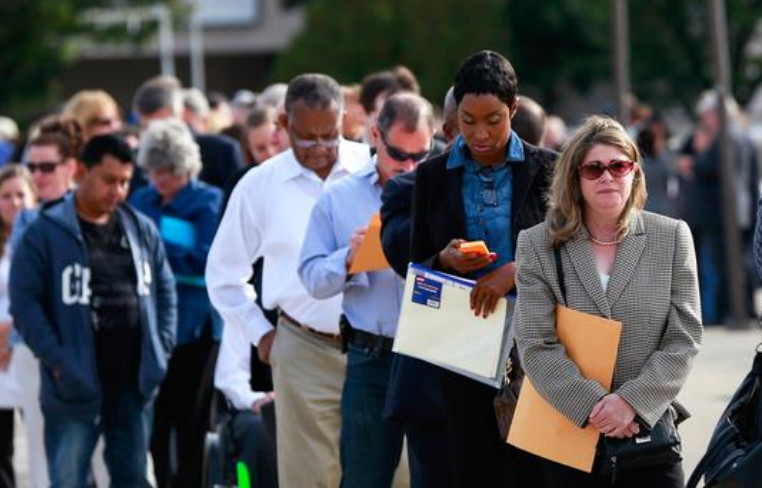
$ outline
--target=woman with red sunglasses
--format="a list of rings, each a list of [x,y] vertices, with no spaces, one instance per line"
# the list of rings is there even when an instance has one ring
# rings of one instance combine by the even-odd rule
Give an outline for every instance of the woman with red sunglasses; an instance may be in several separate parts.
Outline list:
[[[664,488],[683,487],[683,470],[677,455],[628,469],[602,455],[604,445],[615,439],[642,439],[658,423],[672,427],[689,414],[674,400],[685,381],[702,339],[701,316],[696,262],[692,237],[686,223],[642,210],[646,199],[646,185],[639,151],[622,126],[611,118],[595,116],[588,118],[568,142],[558,160],[551,188],[548,213],[545,222],[518,235],[516,284],[518,292],[515,313],[516,340],[526,375],[548,403],[580,428],[590,424],[600,432],[597,457],[591,474],[545,460],[541,464],[547,487],[606,486]],[[623,323],[610,392],[597,382],[585,378],[570,358],[555,331],[555,309],[558,304]]]

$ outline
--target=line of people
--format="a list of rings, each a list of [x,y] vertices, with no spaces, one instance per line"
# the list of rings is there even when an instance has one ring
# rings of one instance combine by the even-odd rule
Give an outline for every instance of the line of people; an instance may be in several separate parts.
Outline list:
[[[104,437],[104,458],[113,486],[148,486],[147,453],[151,454],[159,487],[201,487],[204,439],[216,386],[230,407],[234,448],[257,486],[296,488],[528,486],[605,486],[602,475],[573,472],[509,446],[499,435],[493,405],[495,389],[392,351],[408,261],[476,281],[470,305],[476,317],[492,314],[499,298],[516,295],[516,344],[526,373],[546,399],[578,425],[594,425],[604,438],[628,438],[652,426],[671,406],[684,417],[687,412],[674,401],[702,339],[697,272],[691,236],[685,224],[645,212],[645,173],[639,151],[620,124],[603,117],[588,118],[559,153],[541,147],[546,121],[542,108],[518,95],[517,75],[507,58],[484,50],[468,57],[459,68],[444,103],[443,139],[436,137],[434,108],[421,96],[410,72],[399,67],[367,77],[358,96],[323,73],[295,76],[275,107],[262,104],[250,111],[239,135],[251,150],[249,167],[236,140],[206,133],[198,118],[212,110],[196,92],[184,91],[176,79],[158,76],[137,89],[132,105],[143,130],[132,146],[117,122],[116,104],[98,93],[80,123],[67,116],[44,121],[26,149],[25,160],[42,204],[35,211],[9,210],[7,255],[12,257],[8,288],[13,327],[39,361],[44,435],[30,435],[38,457],[44,451],[52,487],[87,486],[96,441]],[[581,377],[554,333],[552,310],[559,303],[626,323],[611,394]],[[373,214],[381,212],[381,240],[391,269],[356,273],[350,271]],[[615,486],[680,486],[683,468],[678,464],[638,468]],[[463,254],[461,242],[484,240],[495,257]],[[361,103],[366,119],[343,126],[348,103]],[[276,438],[271,438],[261,412],[274,401]],[[558,248],[568,294],[560,289],[552,249]],[[0,176],[0,218],[4,223],[3,182]]]

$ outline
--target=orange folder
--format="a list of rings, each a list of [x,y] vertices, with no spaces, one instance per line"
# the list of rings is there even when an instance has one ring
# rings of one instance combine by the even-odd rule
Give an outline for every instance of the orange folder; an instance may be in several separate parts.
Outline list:
[[[349,271],[350,274],[362,272],[377,271],[391,267],[383,252],[380,235],[381,226],[381,222],[379,213],[375,213],[372,217],[363,241],[355,256]]]
[[[507,442],[519,448],[550,460],[587,472],[592,471],[599,431],[591,425],[583,429],[578,427],[570,420],[555,409],[536,390],[527,376],[523,383]],[[623,323],[577,311],[559,305],[556,309],[556,330],[560,341],[564,346],[569,357],[578,367],[585,378],[594,380],[610,391]]]

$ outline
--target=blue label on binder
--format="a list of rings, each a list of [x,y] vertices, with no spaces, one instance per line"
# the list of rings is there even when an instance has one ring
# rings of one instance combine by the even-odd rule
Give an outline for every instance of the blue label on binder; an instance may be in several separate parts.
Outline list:
[[[421,275],[417,275],[415,278],[412,296],[412,302],[438,309],[440,308],[443,283],[427,278]]]

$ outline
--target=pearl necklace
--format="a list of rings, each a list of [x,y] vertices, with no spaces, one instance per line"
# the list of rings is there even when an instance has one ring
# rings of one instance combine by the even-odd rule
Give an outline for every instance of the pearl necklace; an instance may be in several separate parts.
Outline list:
[[[589,235],[589,238],[593,243],[604,246],[610,246],[617,245],[622,242],[623,238],[619,238],[613,241],[605,241],[599,240],[594,237],[591,235]]]

